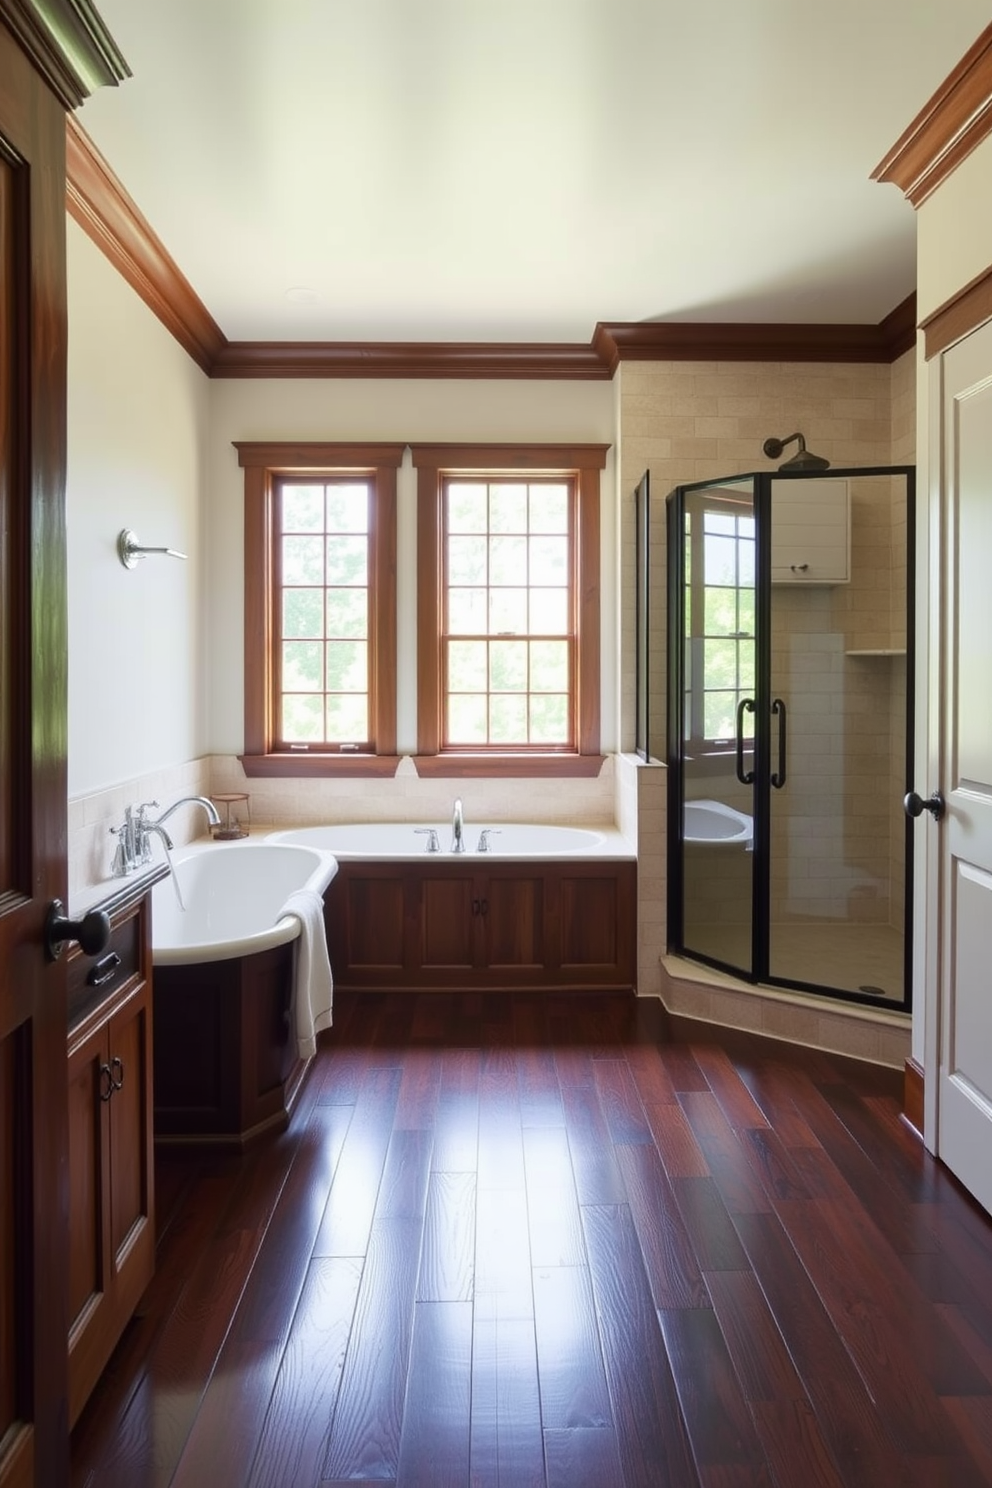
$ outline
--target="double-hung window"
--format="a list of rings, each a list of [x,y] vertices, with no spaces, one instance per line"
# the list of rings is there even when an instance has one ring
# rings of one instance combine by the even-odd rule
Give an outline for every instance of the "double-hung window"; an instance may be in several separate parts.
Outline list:
[[[245,773],[250,774],[375,774],[395,770],[396,712],[396,470],[402,458],[403,445],[236,445],[245,474]]]
[[[588,773],[599,768],[599,479],[606,452],[603,446],[414,446],[413,454],[418,473],[418,769],[423,773],[498,773],[500,767],[516,773]]]
[[[754,515],[750,505],[707,495],[705,507],[686,513],[686,632],[687,638],[685,720],[686,742],[708,754],[732,749],[737,733],[738,710],[744,698],[753,698],[755,682],[755,553],[756,543]],[[745,739],[753,736],[753,712],[742,710],[740,728]]]

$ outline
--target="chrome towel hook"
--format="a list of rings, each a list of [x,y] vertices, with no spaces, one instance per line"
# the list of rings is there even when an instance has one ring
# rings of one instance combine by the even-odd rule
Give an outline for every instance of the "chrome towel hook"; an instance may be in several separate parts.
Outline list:
[[[128,569],[135,568],[139,560],[151,555],[162,555],[183,560],[187,558],[186,554],[168,547],[158,547],[142,546],[134,532],[129,529],[122,529],[118,536],[117,543],[118,555],[123,566]]]

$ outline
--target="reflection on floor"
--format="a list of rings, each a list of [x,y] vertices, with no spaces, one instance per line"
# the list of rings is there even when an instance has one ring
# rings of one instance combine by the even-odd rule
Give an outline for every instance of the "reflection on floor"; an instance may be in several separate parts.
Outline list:
[[[901,931],[885,925],[844,924],[821,922],[772,926],[770,972],[776,978],[838,989],[875,993],[881,1001],[902,1001],[904,976],[904,937]],[[750,965],[750,926],[731,924],[690,924],[686,930],[685,949],[744,969]]]

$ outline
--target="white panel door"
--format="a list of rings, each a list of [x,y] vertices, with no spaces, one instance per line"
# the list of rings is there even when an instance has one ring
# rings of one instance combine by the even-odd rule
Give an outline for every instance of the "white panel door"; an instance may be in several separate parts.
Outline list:
[[[992,1210],[992,323],[974,332],[945,355],[943,373],[942,515],[945,549],[941,682],[942,748],[946,816],[940,828],[940,1041],[937,1134],[937,1153],[986,1209]]]

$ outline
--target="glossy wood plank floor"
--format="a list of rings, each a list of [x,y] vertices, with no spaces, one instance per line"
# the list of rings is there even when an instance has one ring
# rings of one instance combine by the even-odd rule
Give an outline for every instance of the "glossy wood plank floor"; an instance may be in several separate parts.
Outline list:
[[[73,1434],[73,1484],[84,1488],[307,1488],[317,1484],[463,1488],[735,1488],[761,1484],[789,1488],[963,1488],[992,1483],[992,1225],[900,1121],[898,1080],[891,1072],[699,1025],[668,1026],[659,1004],[620,997],[372,996],[337,1000],[336,1026],[316,1060],[288,1130],[243,1158],[163,1157],[159,1172],[160,1247],[157,1277]]]

